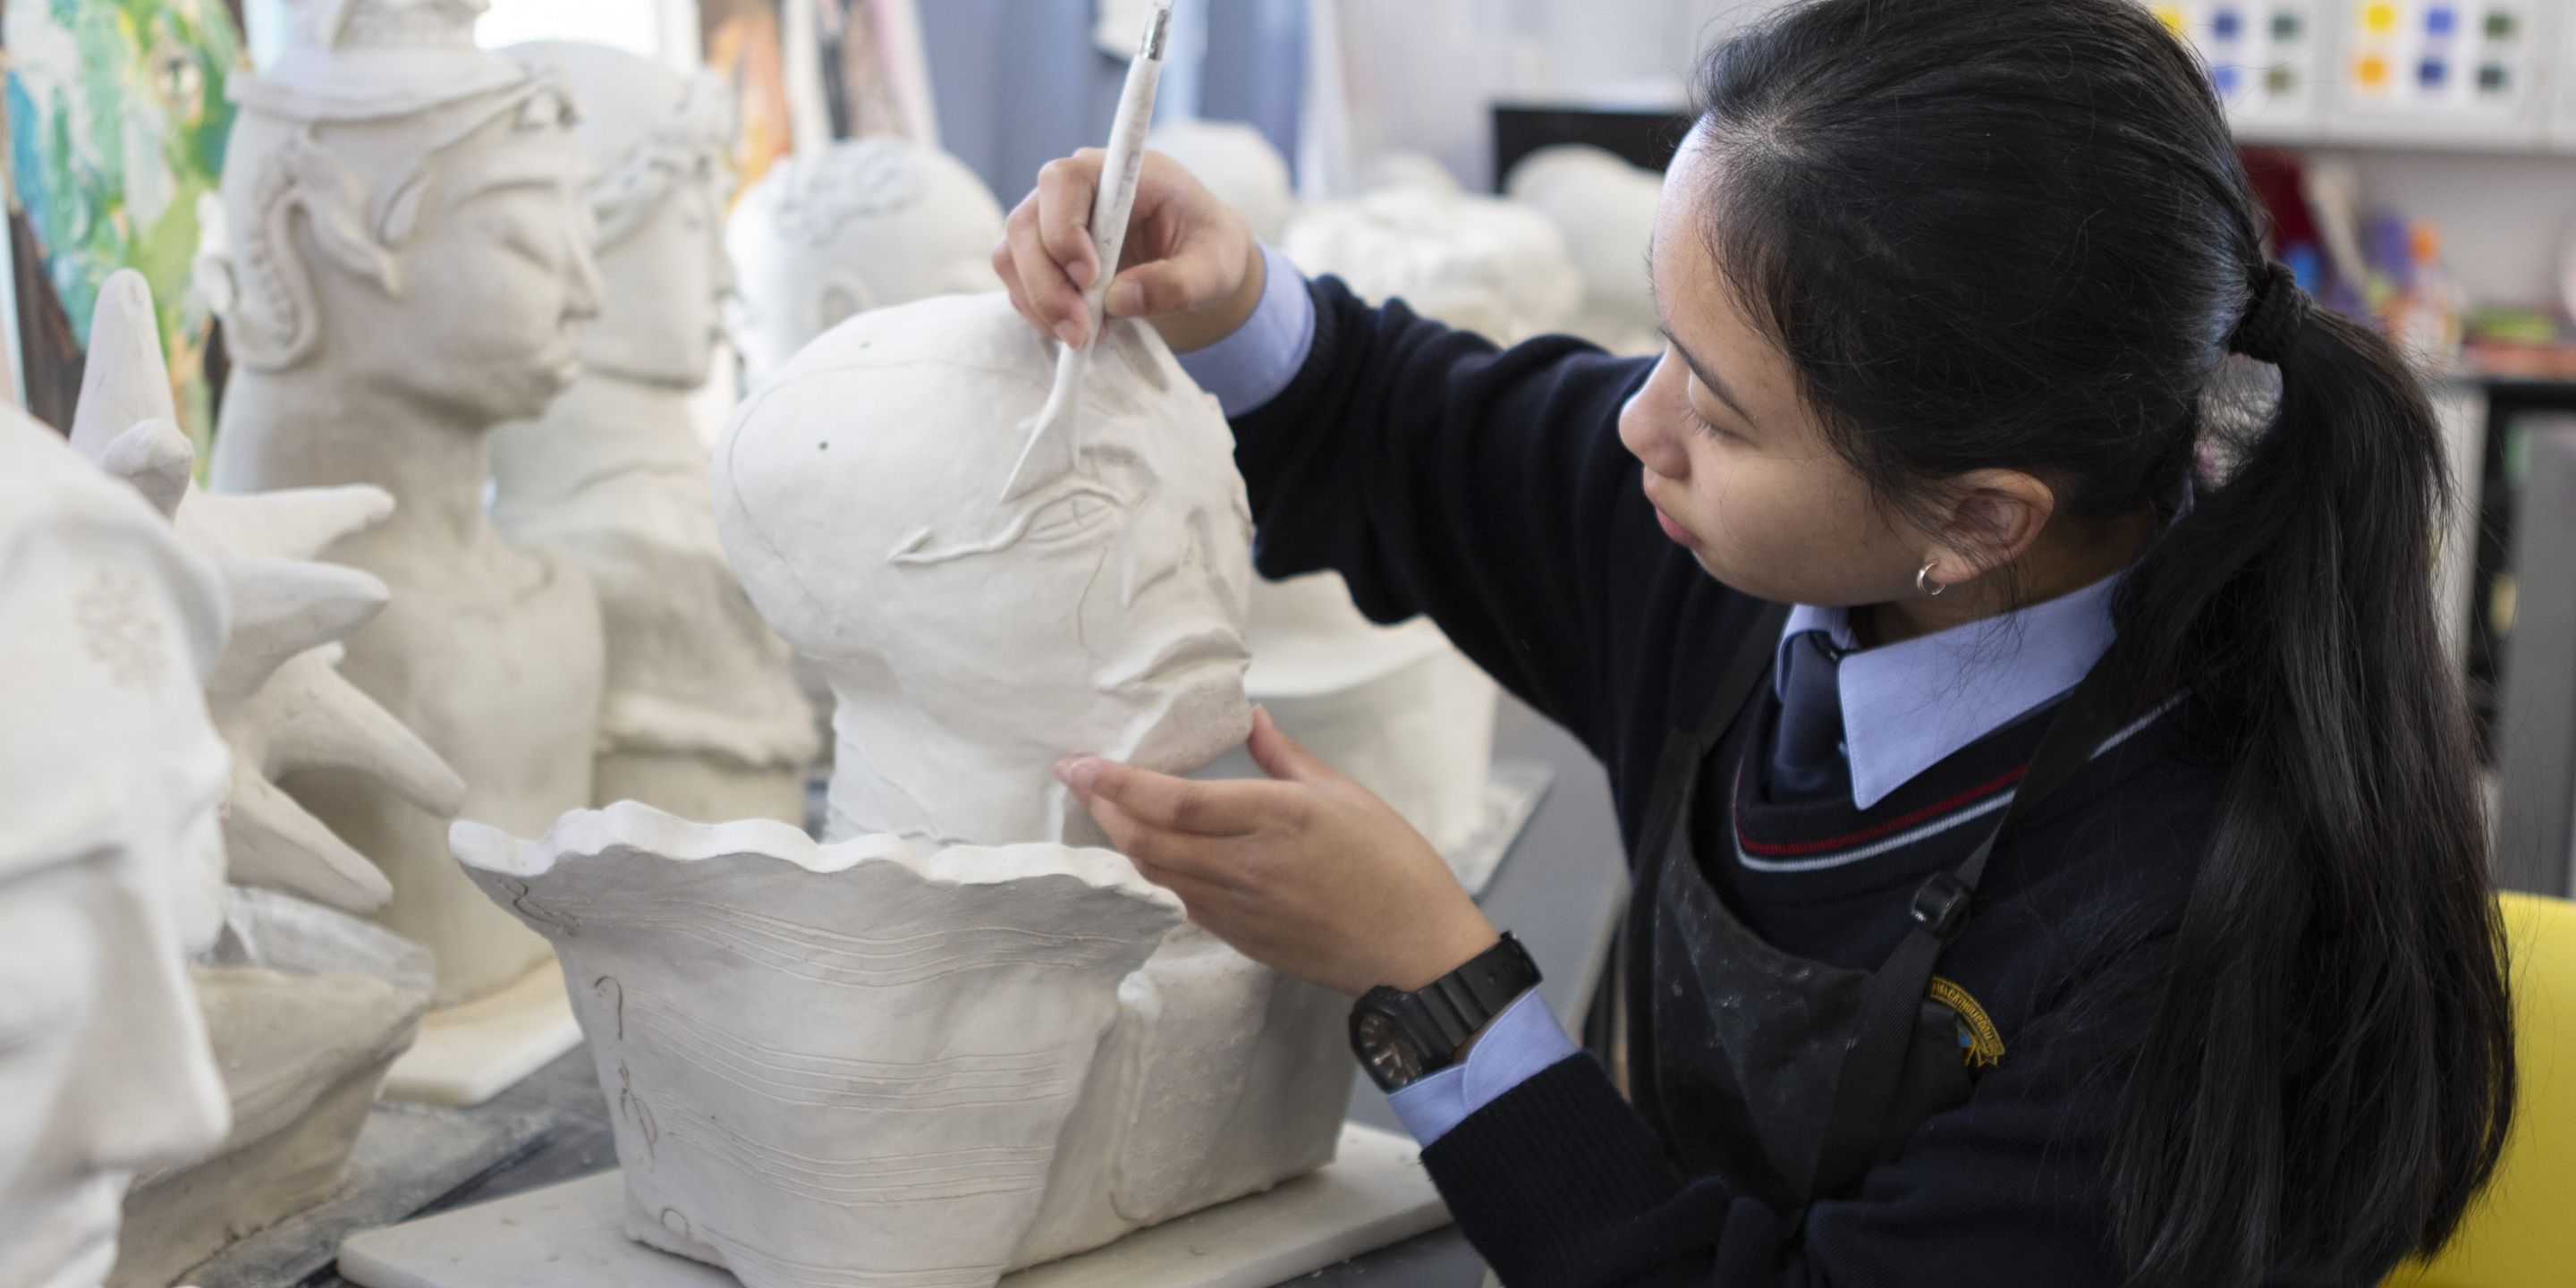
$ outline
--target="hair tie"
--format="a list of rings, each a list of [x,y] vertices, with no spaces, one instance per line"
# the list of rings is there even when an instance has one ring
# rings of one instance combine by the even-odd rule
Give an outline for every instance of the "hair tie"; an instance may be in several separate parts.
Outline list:
[[[2251,299],[2245,313],[2227,340],[2229,351],[2278,366],[2309,323],[2313,303],[2307,293],[2298,286],[2294,272],[2283,263],[2267,262],[2255,277]]]

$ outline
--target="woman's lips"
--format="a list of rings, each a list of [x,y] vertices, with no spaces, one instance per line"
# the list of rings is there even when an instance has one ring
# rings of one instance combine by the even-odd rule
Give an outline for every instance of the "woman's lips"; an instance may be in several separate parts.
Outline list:
[[[1656,519],[1664,534],[1675,543],[1688,549],[1697,550],[1703,545],[1700,540],[1680,525],[1659,506],[1654,506]]]

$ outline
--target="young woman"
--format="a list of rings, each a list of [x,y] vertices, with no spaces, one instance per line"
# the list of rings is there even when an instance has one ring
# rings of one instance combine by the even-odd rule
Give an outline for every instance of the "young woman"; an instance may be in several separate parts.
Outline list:
[[[1395,814],[1260,722],[1253,747],[1275,782],[1192,784],[1085,758],[1061,770],[1121,848],[1247,954],[1363,998],[1353,1029],[1466,1233],[1509,1284],[2364,1285],[2443,1241],[2495,1161],[2512,1096],[2509,1018],[2461,701],[2436,639],[2429,579],[2443,462],[2424,396],[2382,339],[2309,301],[2270,263],[2220,109],[2192,56],[2130,0],[1815,0],[1715,50],[1698,77],[1702,114],[1668,176],[1651,266],[1670,345],[1652,362],[1545,338],[1507,350],[1300,278],[1173,165],[1150,160],[1111,313],[1152,319],[1233,414],[1267,576],[1336,568],[1375,618],[1426,612],[1498,680],[1585,740],[1608,766],[1634,868],[1628,1094],[1567,1042],[1513,951]],[[1075,343],[1088,338],[1076,291],[1099,271],[1082,228],[1099,162],[1089,154],[1050,165],[995,256],[1024,314]],[[2216,442],[2211,383],[2231,352],[2279,369],[2279,405],[2245,441]]]

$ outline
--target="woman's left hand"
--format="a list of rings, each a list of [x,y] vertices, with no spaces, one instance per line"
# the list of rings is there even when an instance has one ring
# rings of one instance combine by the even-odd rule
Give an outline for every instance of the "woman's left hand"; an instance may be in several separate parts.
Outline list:
[[[1096,757],[1069,757],[1056,770],[1117,847],[1149,879],[1178,893],[1193,920],[1256,961],[1351,996],[1383,983],[1410,991],[1426,986],[1495,944],[1500,937],[1431,845],[1389,806],[1279,731],[1265,710],[1257,710],[1248,749],[1271,780],[1192,781],[1141,770]]]

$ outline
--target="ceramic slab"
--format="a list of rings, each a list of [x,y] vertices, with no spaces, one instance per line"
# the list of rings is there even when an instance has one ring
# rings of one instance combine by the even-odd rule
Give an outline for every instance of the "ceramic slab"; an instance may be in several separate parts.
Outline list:
[[[267,1288],[300,1283],[329,1266],[342,1239],[352,1232],[403,1218],[524,1155],[544,1137],[548,1119],[542,1114],[474,1115],[447,1108],[380,1103],[373,1108],[352,1152],[350,1177],[337,1195],[321,1206],[233,1243],[179,1278],[192,1288]]]
[[[1446,1224],[1449,1218],[1410,1140],[1394,1133],[1346,1123],[1335,1164],[1260,1193],[1139,1232],[1098,1250],[1018,1272],[1001,1280],[1001,1288],[1267,1288]],[[612,1171],[350,1238],[340,1247],[339,1272],[364,1288],[736,1288],[732,1276],[712,1267],[649,1249],[624,1237],[623,1177]]]
[[[1481,898],[1519,834],[1536,811],[1555,776],[1554,768],[1542,760],[1512,758],[1495,760],[1486,790],[1484,822],[1473,837],[1444,857],[1471,897]]]
[[[550,958],[518,982],[485,999],[429,1012],[422,1020],[418,1041],[392,1066],[383,1094],[390,1099],[451,1106],[479,1105],[580,1044],[583,1035],[572,1011],[559,966]]]

